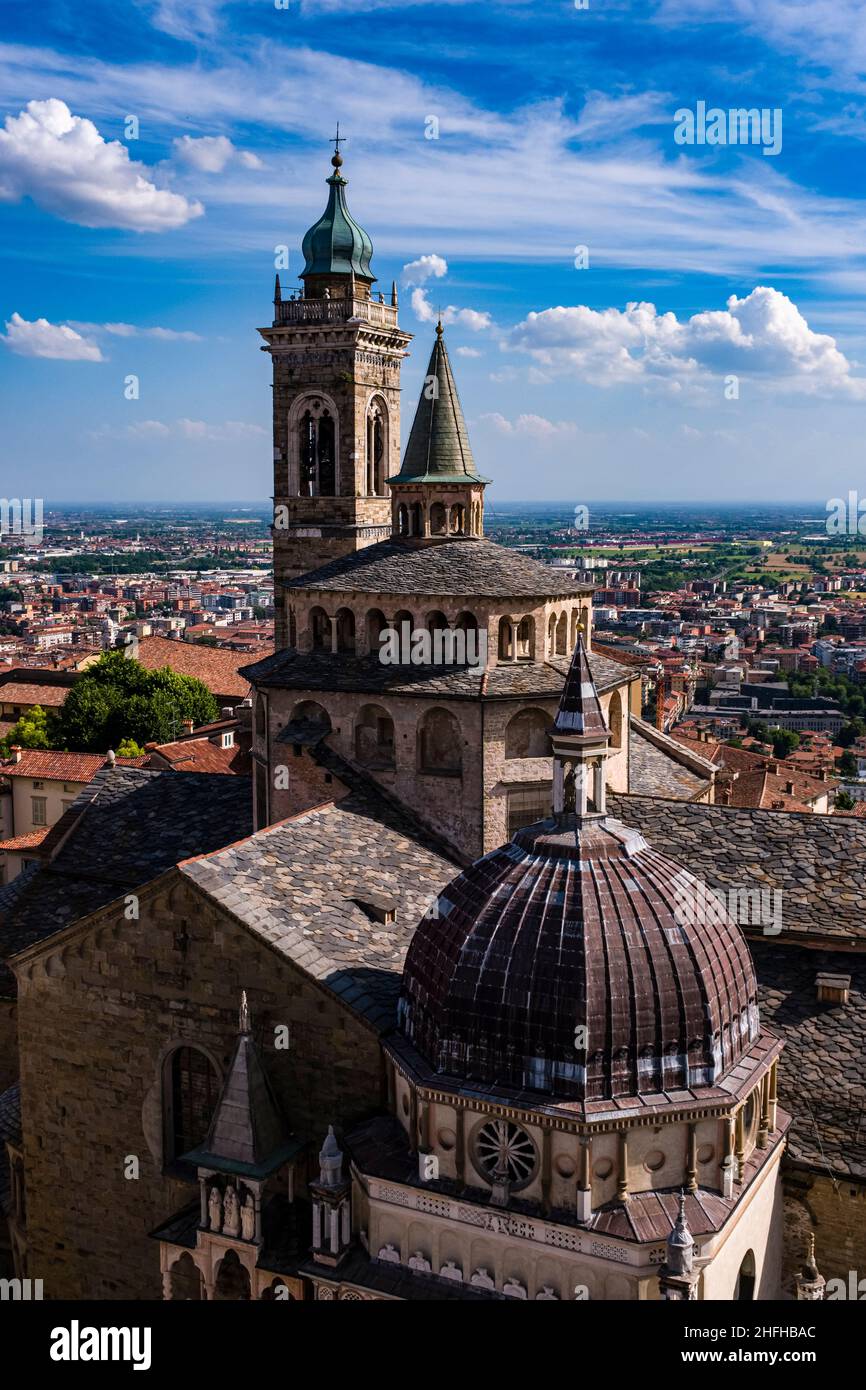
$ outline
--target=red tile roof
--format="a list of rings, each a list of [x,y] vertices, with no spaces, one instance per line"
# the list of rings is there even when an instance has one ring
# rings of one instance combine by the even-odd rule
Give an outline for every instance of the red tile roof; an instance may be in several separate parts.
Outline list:
[[[249,751],[235,744],[231,747],[224,748],[206,738],[189,738],[171,743],[160,745],[150,749],[151,758],[150,767],[161,767],[167,762],[175,772],[202,772],[241,775],[251,775],[251,759]]]
[[[140,638],[137,658],[146,669],[157,670],[167,666],[175,672],[196,677],[204,683],[213,694],[236,697],[240,700],[246,697],[250,689],[250,683],[238,674],[239,667],[249,664],[249,655],[227,650],[177,641],[157,636]],[[273,653],[271,645],[257,654],[257,660]]]
[[[0,851],[17,851],[37,848],[44,840],[52,827],[44,826],[0,842]]]
[[[55,708],[63,705],[72,687],[67,686],[17,682],[9,682],[0,686],[0,702],[22,705],[37,705]]]
[[[106,754],[98,754],[32,749],[21,749],[19,761],[15,761],[14,756],[8,760],[0,761],[0,775],[72,782],[88,783],[108,762]],[[117,758],[116,763],[121,766],[145,766],[147,757],[134,758]]]

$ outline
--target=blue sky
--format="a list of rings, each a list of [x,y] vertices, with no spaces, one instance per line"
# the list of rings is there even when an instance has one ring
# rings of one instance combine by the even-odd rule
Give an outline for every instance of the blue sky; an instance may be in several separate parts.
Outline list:
[[[866,0],[647,0],[643,3],[559,0],[289,0],[284,10],[269,0],[138,0],[77,6],[45,0],[6,8],[0,60],[0,399],[4,429],[3,493],[47,500],[260,499],[271,491],[269,370],[255,328],[269,321],[275,246],[290,246],[289,284],[300,267],[300,238],[324,207],[331,133],[341,121],[350,210],[372,235],[380,284],[401,283],[401,322],[417,336],[404,370],[404,440],[428,355],[435,307],[441,306],[478,464],[500,499],[734,499],[818,500],[866,487],[862,458],[866,401]],[[781,111],[781,146],[676,143],[676,111],[707,108]],[[125,399],[124,380],[138,376],[140,399]]]

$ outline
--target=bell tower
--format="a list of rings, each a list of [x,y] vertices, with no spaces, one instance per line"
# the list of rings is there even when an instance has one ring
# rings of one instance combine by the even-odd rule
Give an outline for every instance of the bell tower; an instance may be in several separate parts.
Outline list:
[[[412,336],[399,328],[396,282],[392,286],[389,302],[373,291],[372,240],[348,213],[338,134],[325,212],[303,237],[302,289],[284,298],[278,275],[275,283],[273,324],[259,330],[273,362],[274,560],[277,650],[289,645],[284,586],[285,582],[391,535],[391,506],[387,479],[400,470],[400,369]]]

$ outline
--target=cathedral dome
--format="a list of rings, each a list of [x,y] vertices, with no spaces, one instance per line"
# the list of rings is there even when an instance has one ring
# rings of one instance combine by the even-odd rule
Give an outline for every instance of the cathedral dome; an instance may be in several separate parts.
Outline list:
[[[412,941],[405,965],[400,1005],[401,1030],[436,1071],[479,1085],[539,1091],[563,1099],[598,1100],[715,1085],[749,1047],[759,1032],[754,968],[743,935],[699,881],[615,820],[605,819],[578,826],[573,815],[538,823],[462,872],[439,897],[438,912],[423,920]]]
[[[604,763],[610,739],[582,641],[579,637],[552,731],[554,762],[553,816],[516,833],[512,840],[464,870],[439,897],[437,908],[418,927],[406,957],[399,1014],[402,1031],[435,1070],[480,1086],[539,1091],[565,1100],[596,1101],[713,1086],[737,1063],[759,1034],[756,977],[745,939],[712,892],[685,869],[650,847],[642,836],[606,815]]]

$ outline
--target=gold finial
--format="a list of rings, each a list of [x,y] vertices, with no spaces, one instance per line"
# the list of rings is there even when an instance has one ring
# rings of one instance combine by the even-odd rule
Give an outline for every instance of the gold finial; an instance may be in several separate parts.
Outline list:
[[[436,330],[437,338],[441,339],[444,333],[443,325],[440,317],[438,321],[436,326]]]

